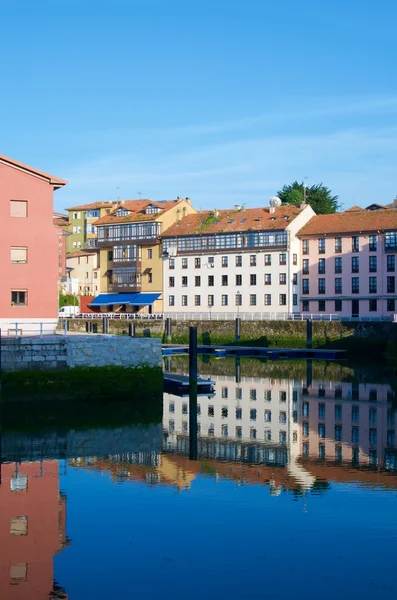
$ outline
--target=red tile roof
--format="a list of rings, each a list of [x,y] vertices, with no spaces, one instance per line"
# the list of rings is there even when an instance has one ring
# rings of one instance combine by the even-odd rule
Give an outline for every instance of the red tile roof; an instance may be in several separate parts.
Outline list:
[[[67,253],[66,259],[67,258],[73,258],[77,257],[88,256],[96,254],[100,251],[96,249],[91,249],[93,250],[78,250],[73,252]]]
[[[100,225],[119,223],[124,223],[142,221],[155,221],[161,214],[174,207],[179,203],[183,201],[183,199],[157,202],[146,199],[144,200],[126,200],[115,209],[111,214],[103,216],[94,223],[95,226]],[[149,206],[154,206],[159,208],[161,210],[156,214],[145,214],[145,209]],[[123,216],[115,216],[118,209],[127,209],[131,214]]]
[[[353,212],[361,211],[365,210],[361,207],[357,205],[354,205],[345,211],[343,212]]]
[[[67,184],[67,181],[61,179],[44,172],[38,170],[13,159],[0,154],[0,163],[4,164],[8,166],[14,167],[27,173],[36,176],[40,177],[47,180],[49,184],[54,186],[54,190]]]
[[[62,217],[58,216],[54,216],[53,219],[54,226],[55,225],[61,227],[65,227],[69,225],[69,221],[67,216]]]
[[[71,207],[66,209],[67,210],[69,211],[74,210],[84,211],[85,210],[93,210],[103,208],[113,208],[116,201],[98,201],[96,202],[90,203]]]
[[[273,214],[268,208],[235,209],[221,210],[217,211],[217,217],[213,211],[205,211],[185,216],[182,220],[175,223],[162,234],[162,237],[167,237],[208,234],[272,230],[285,230],[292,220],[300,214],[302,210],[296,206],[289,205],[276,208]]]
[[[367,232],[372,232],[388,230],[397,230],[397,211],[392,209],[383,209],[385,210],[368,211],[364,210],[356,211],[346,211],[346,212],[315,216],[298,232],[298,236],[323,235],[331,234],[348,233],[356,234]]]

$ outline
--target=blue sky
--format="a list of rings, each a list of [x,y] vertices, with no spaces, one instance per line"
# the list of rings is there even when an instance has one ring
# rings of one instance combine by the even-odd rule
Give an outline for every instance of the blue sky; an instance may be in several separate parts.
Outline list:
[[[283,184],[306,176],[308,185],[324,181],[345,205],[392,201],[397,193],[397,97],[395,24],[397,20],[397,3],[393,0],[278,0],[59,0],[0,0],[0,152],[69,180],[69,185],[55,194],[56,209],[101,199],[149,197],[157,200],[189,195],[197,208],[225,207],[244,202],[249,206],[268,205],[268,198]]]

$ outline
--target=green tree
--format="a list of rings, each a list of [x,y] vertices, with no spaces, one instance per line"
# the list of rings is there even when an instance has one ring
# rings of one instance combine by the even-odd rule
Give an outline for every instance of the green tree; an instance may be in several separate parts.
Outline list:
[[[321,183],[306,188],[306,202],[311,205],[316,214],[327,214],[334,213],[339,209],[338,200],[338,196],[332,196],[332,191]],[[281,199],[283,204],[291,204],[298,205],[302,203],[304,199],[304,183],[299,183],[295,180],[292,184],[284,185],[282,189],[278,191],[276,195]]]

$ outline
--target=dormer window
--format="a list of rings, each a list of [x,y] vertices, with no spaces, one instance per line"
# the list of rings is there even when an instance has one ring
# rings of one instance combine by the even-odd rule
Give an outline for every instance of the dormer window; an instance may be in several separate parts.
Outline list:
[[[156,214],[160,211],[159,207],[152,205],[148,205],[145,210],[145,214]]]
[[[116,216],[120,217],[129,215],[131,211],[128,210],[124,208],[117,209]]]

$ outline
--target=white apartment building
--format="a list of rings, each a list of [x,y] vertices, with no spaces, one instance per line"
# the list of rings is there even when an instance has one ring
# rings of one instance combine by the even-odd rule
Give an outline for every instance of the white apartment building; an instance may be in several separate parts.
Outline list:
[[[210,319],[217,313],[251,314],[258,313],[291,313],[300,311],[300,285],[299,278],[301,245],[295,234],[316,214],[310,206],[277,206],[247,209],[238,206],[231,210],[201,212],[184,217],[163,233],[163,280],[164,314],[172,316],[178,313],[206,313]]]
[[[98,293],[100,288],[99,263],[99,250],[79,250],[79,251],[68,253],[66,259],[67,277],[66,288],[71,287],[76,290],[76,286],[78,295],[94,295]],[[69,287],[68,284],[69,279],[71,283]]]

